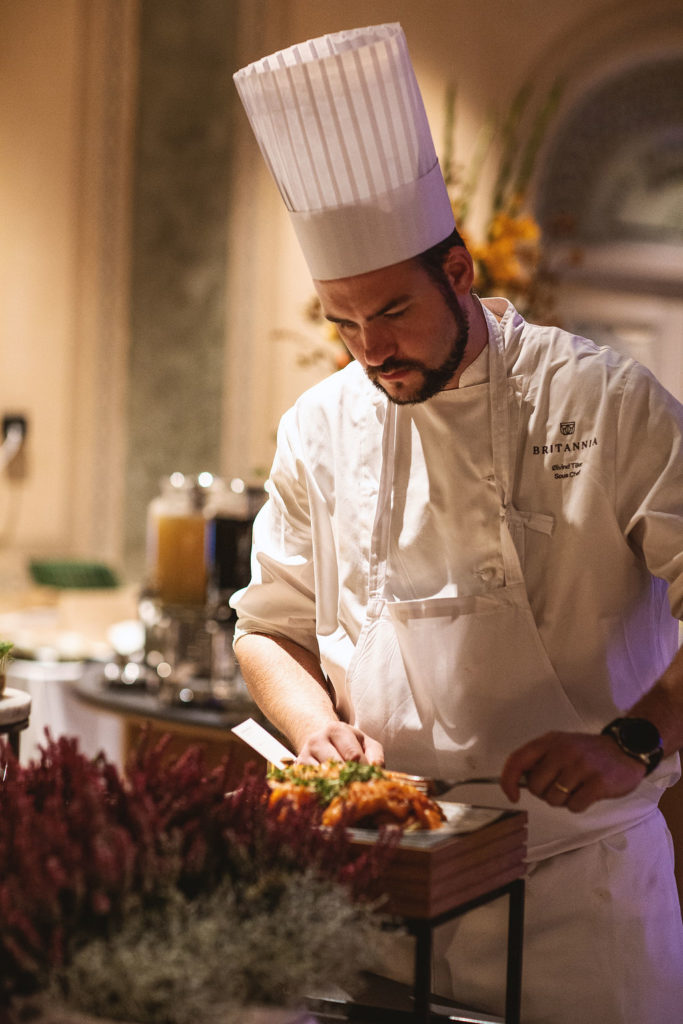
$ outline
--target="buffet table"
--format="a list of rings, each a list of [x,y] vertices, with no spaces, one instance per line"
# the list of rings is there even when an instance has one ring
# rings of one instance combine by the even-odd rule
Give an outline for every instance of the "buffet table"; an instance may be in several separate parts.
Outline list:
[[[53,738],[68,736],[77,738],[80,750],[90,758],[102,753],[121,769],[145,730],[153,740],[169,736],[169,754],[179,754],[190,745],[200,743],[211,766],[230,752],[240,769],[254,756],[230,731],[231,727],[247,717],[255,718],[268,727],[253,702],[246,696],[237,698],[227,710],[163,704],[155,694],[133,686],[114,686],[106,684],[102,662],[79,662],[35,661],[16,659],[8,668],[8,683],[18,695],[25,696],[31,707],[30,719],[23,715],[20,760],[25,764],[39,757],[47,728]]]
[[[231,733],[231,727],[249,717],[254,718],[266,728],[272,729],[246,693],[234,698],[227,707],[217,708],[163,703],[157,695],[139,687],[107,684],[101,665],[87,665],[80,677],[72,683],[73,696],[82,706],[99,715],[116,716],[121,729],[120,762],[123,766],[145,732],[152,741],[168,736],[168,756],[179,754],[190,745],[200,744],[208,763],[213,766],[229,753],[231,757],[231,771],[240,776],[247,763],[255,759],[254,753]]]
[[[115,714],[96,714],[76,699],[73,688],[87,668],[82,661],[65,662],[49,660],[26,660],[18,658],[7,669],[8,685],[29,696],[31,704],[30,720],[21,738],[20,760],[23,765],[39,757],[46,740],[45,733],[46,727],[54,739],[64,735],[78,737],[80,750],[88,757],[95,757],[101,750],[109,760],[120,766],[122,753],[122,729],[120,719]]]

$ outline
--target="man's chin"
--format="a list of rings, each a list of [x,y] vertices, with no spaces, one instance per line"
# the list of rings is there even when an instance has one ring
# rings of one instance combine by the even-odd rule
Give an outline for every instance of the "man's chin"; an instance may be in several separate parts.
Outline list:
[[[386,381],[375,375],[368,377],[373,385],[385,395],[388,399],[396,404],[410,404],[422,401],[421,395],[423,387],[422,380],[417,386],[404,380],[390,381]]]
[[[371,382],[379,390],[394,404],[399,405],[419,404],[429,399],[441,390],[442,386],[440,382],[429,380],[426,375],[420,372],[420,380],[416,383],[406,380],[386,381],[375,375],[368,375]]]

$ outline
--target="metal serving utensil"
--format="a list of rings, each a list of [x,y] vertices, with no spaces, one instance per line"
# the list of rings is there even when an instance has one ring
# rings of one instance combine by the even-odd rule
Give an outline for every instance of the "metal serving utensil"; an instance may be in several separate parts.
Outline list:
[[[501,780],[499,776],[490,776],[472,777],[455,780],[434,779],[428,777],[412,775],[402,772],[390,771],[390,775],[395,778],[411,784],[429,796],[438,797],[457,787],[467,785],[500,785]],[[526,776],[522,776],[519,781],[519,785],[524,787],[528,784]]]

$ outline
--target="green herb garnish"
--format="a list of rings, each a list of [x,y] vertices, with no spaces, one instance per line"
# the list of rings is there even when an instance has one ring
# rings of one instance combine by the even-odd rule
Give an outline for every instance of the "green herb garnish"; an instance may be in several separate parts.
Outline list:
[[[315,766],[293,764],[283,769],[272,766],[268,773],[268,779],[279,782],[287,782],[313,791],[319,803],[325,808],[336,797],[345,793],[352,782],[364,782],[385,777],[385,771],[377,765],[361,764],[352,760],[339,764],[329,761],[327,766],[334,774],[321,774]]]

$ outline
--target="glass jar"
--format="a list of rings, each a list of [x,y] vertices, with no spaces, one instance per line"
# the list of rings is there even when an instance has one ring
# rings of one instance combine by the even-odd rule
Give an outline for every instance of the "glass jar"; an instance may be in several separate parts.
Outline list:
[[[163,605],[204,606],[207,596],[206,524],[204,511],[209,491],[214,479],[209,473],[196,476],[174,473],[161,481],[161,494],[150,502],[147,515],[147,543],[146,547],[147,579],[149,592]]]

